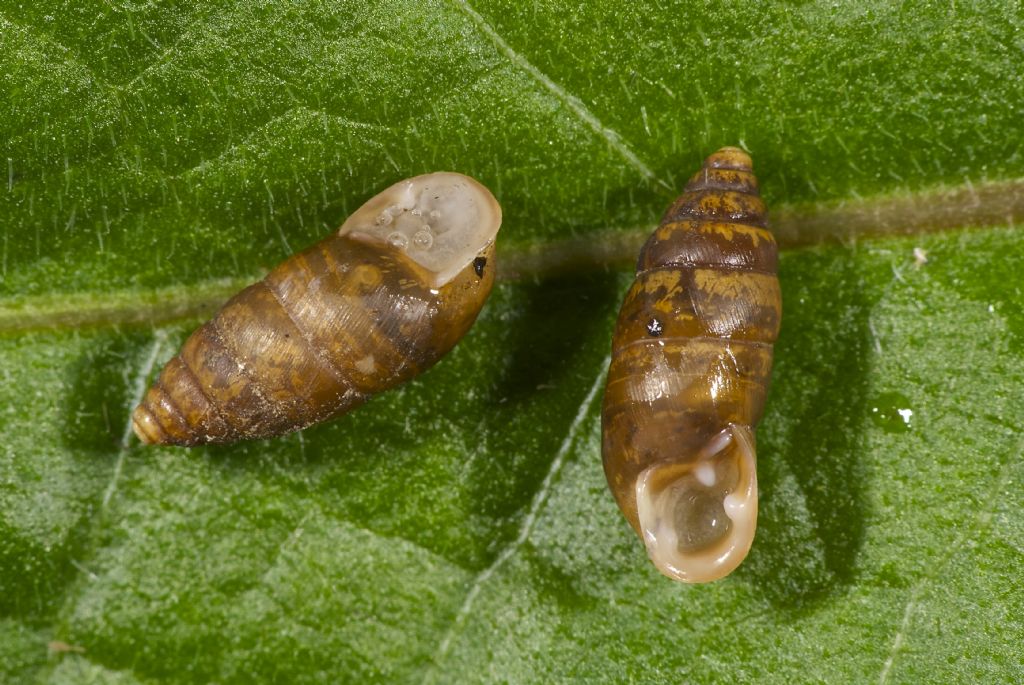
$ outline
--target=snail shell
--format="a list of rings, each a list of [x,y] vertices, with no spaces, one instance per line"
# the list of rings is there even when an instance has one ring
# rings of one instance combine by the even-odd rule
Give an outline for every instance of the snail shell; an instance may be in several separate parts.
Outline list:
[[[684,582],[707,582],[726,576],[744,559],[753,541],[757,515],[757,488],[754,428],[762,416],[781,313],[776,244],[766,226],[765,209],[748,154],[728,146],[711,155],[671,207],[640,253],[636,277],[618,316],[602,415],[603,461],[607,480],[621,510],[646,546],[650,558],[661,573]]]
[[[476,180],[456,173],[438,172],[401,181],[368,200],[334,234],[277,266],[261,281],[236,294],[212,319],[193,333],[176,356],[170,360],[133,414],[133,429],[144,444],[192,445],[271,437],[302,428],[350,411],[374,394],[403,383],[433,365],[453,347],[472,325],[492,288],[494,277],[494,241],[501,222],[501,209],[492,194]]]

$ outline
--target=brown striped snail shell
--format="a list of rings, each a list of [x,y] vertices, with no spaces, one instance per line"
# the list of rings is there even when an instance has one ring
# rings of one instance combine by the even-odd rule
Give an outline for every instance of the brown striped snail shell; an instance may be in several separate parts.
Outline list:
[[[762,416],[781,313],[776,244],[766,226],[765,209],[748,154],[728,146],[711,155],[668,211],[639,254],[636,279],[627,295],[618,317],[602,414],[603,460],[607,480],[622,512],[645,544],[651,560],[662,574],[684,582],[709,582],[729,574],[745,557],[753,541],[757,515],[757,485],[754,428]]]
[[[277,266],[261,281],[233,296],[209,322],[197,329],[167,364],[133,414],[133,428],[143,443],[192,445],[271,437],[302,428],[349,411],[375,394],[409,380],[442,358],[472,326],[494,282],[494,243],[501,221],[501,209],[492,194],[476,180],[456,173],[438,172],[401,181],[368,200],[335,233]]]

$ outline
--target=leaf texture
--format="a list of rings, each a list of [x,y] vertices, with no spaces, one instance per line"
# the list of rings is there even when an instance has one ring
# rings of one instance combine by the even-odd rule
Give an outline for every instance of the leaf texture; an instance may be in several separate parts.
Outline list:
[[[1019,3],[891,4],[585,3],[412,2],[64,3],[0,3],[0,499],[0,683],[318,682],[491,683],[617,682],[1011,682],[1022,680],[1024,529],[1022,414],[1024,295],[1019,286],[1024,160],[1019,124],[1024,93],[1024,16]],[[639,242],[703,156],[724,143],[748,148],[787,245],[781,264],[784,316],[767,416],[759,429],[761,524],[750,558],[731,578],[705,587],[676,585],[656,574],[607,492],[600,464],[599,407],[613,323]],[[439,168],[474,174],[495,191],[506,214],[499,249],[503,277],[475,328],[438,367],[341,420],[271,441],[195,450],[141,448],[128,431],[128,413],[157,371],[200,320],[237,287],[334,228],[371,193],[403,177]]]

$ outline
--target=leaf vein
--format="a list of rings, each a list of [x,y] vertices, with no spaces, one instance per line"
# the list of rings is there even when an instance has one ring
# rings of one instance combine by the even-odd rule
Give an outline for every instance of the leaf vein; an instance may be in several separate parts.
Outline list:
[[[201,30],[206,28],[206,24],[201,23],[194,25],[185,31],[175,39],[173,43],[165,49],[148,64],[128,80],[118,84],[117,88],[123,92],[132,91],[137,83],[144,78],[150,73],[170,62],[170,58],[178,51],[180,46],[187,40]]]
[[[382,131],[388,128],[377,124],[360,121],[299,105],[290,108],[280,114],[271,117],[245,134],[238,143],[230,143],[221,151],[208,157],[191,168],[173,176],[172,178],[181,179],[206,170],[213,164],[223,161],[232,153],[245,147],[259,134],[267,132],[276,125],[283,122],[292,123],[300,123],[304,118],[313,119],[318,117],[324,121],[330,120],[344,126],[368,130]],[[375,142],[374,146],[380,147]]]
[[[147,382],[159,356],[162,348],[166,342],[166,333],[162,330],[158,330],[155,335],[147,357],[145,361],[140,368],[135,380],[132,398],[128,408],[128,418],[122,436],[121,443],[111,479],[103,495],[101,511],[106,511],[115,492],[123,470],[123,466],[126,456],[130,450],[129,443],[133,430],[132,409],[141,402],[147,388]]]
[[[883,196],[852,202],[815,204],[797,207],[783,206],[773,214],[772,229],[781,248],[796,248],[830,242],[846,244],[853,240],[927,234],[966,228],[1015,228],[1024,218],[1024,178],[975,184],[970,190],[963,186],[934,188],[911,195]],[[75,329],[90,326],[130,323],[159,323],[206,315],[242,287],[262,278],[263,274],[254,273],[247,277],[210,279],[146,290],[127,289],[85,293],[56,292],[37,296],[10,295],[0,298],[0,335],[42,329]],[[500,280],[543,278],[575,272],[630,267],[652,226],[620,226],[559,240],[546,241],[532,245],[516,245],[504,250],[498,266]],[[976,195],[985,200],[979,205],[969,198]]]
[[[2,10],[0,10],[0,28],[5,24],[10,28],[20,31],[26,38],[43,46],[48,46],[60,52],[63,59],[82,69],[87,75],[106,90],[111,91],[116,87],[83,60],[78,52],[65,45],[50,35],[13,20]]]
[[[978,512],[969,526],[961,532],[947,548],[945,555],[938,563],[930,566],[928,571],[912,588],[907,602],[905,606],[901,623],[894,637],[891,648],[878,677],[878,685],[886,685],[893,666],[902,648],[910,627],[910,622],[914,612],[919,605],[919,598],[926,587],[937,579],[965,545],[966,540],[976,536],[991,523],[993,514],[991,510],[998,500],[998,494],[1009,482],[1012,467],[1019,463],[1024,453],[1024,439],[1011,452],[1014,456],[1007,458],[994,478],[990,489],[993,494],[988,500],[992,505]]]
[[[565,438],[559,448],[546,475],[532,501],[529,509],[521,524],[519,533],[513,541],[505,546],[492,563],[475,577],[466,595],[449,628],[436,651],[434,666],[439,666],[449,652],[453,641],[462,627],[483,587],[494,574],[515,555],[527,541],[532,532],[537,519],[547,500],[555,481],[562,471],[566,458],[578,435],[579,431],[603,385],[610,360],[610,355],[602,361],[599,372],[569,427]],[[427,670],[424,675],[423,683],[431,680],[432,670]]]
[[[658,178],[647,164],[643,162],[618,132],[604,124],[585,106],[583,102],[539,69],[509,44],[484,17],[480,14],[465,0],[453,0],[457,6],[512,64],[525,72],[561,102],[595,133],[602,138],[648,181],[670,190],[674,189],[671,185]]]

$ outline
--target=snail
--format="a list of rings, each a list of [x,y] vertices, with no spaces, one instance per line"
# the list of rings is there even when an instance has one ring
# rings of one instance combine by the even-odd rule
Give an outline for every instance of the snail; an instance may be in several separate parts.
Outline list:
[[[367,201],[333,234],[274,268],[264,279],[235,295],[206,323],[196,330],[167,364],[132,415],[133,429],[143,443],[191,446],[277,436],[344,414],[366,401],[372,395],[401,384],[432,366],[464,336],[479,313],[494,283],[494,242],[501,223],[501,208],[489,190],[473,179],[457,173],[439,172],[401,180]]]
[[[754,428],[762,416],[769,383],[773,347],[781,321],[781,298],[777,275],[777,246],[766,226],[766,212],[748,154],[737,148],[727,146],[710,155],[666,214],[639,254],[636,278],[620,310],[612,343],[612,356],[602,408],[602,455],[607,481],[621,511],[645,544],[650,559],[661,573],[680,582],[695,583],[714,581],[732,572],[747,555],[755,534],[758,498]]]

